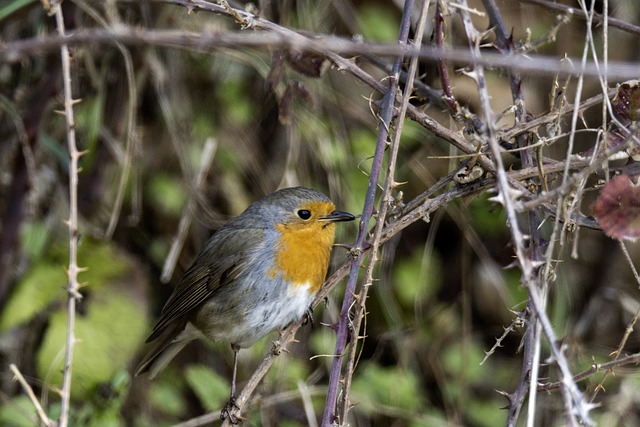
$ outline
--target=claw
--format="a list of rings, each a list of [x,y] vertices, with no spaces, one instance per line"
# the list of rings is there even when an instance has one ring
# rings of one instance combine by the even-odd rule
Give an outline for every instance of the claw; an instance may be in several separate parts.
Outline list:
[[[303,317],[302,323],[302,327],[309,323],[313,329],[315,326],[315,322],[313,316],[313,311],[312,307],[309,307],[305,313]]]
[[[220,420],[224,420],[228,418],[231,424],[236,425],[243,419],[239,416],[236,416],[236,412],[240,411],[240,407],[236,404],[236,400],[234,396],[231,396],[229,400],[222,409],[220,413]]]

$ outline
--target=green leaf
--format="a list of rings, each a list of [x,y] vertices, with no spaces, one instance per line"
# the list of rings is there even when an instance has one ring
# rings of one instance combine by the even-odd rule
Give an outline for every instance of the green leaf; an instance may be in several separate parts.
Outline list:
[[[65,287],[67,283],[65,268],[68,262],[67,248],[62,246],[50,248],[46,257],[29,269],[18,283],[5,308],[0,315],[0,332],[4,331],[28,321],[37,314],[46,311],[47,307],[56,302],[62,303],[66,298]],[[116,279],[125,277],[129,268],[134,268],[125,256],[116,252],[115,246],[97,243],[85,238],[81,242],[78,252],[78,266],[88,269],[78,276],[78,280],[89,285],[92,292],[103,286],[107,285]],[[31,242],[31,251],[40,251],[46,237],[41,236],[45,233],[40,225],[34,224],[26,229],[23,239]]]
[[[0,315],[0,333],[28,321],[38,313],[44,311],[48,305],[57,300],[63,301],[65,294],[63,290],[67,280],[62,265],[54,265],[46,263],[39,263],[29,270],[16,286],[16,290],[11,296],[5,308]]]
[[[38,143],[42,148],[45,153],[51,155],[56,159],[58,164],[66,171],[68,171],[68,153],[66,150],[66,146],[62,144],[52,136],[43,131],[38,134]]]
[[[50,234],[50,230],[48,226],[42,222],[38,223],[30,223],[24,224],[20,231],[21,245],[27,256],[33,259],[39,258],[43,253]]]
[[[299,381],[303,381],[308,376],[309,372],[307,364],[302,360],[292,357],[286,356],[277,358],[272,368],[268,373],[269,381],[277,385],[279,389],[297,389]]]
[[[126,255],[118,252],[116,246],[96,243],[84,238],[79,248],[77,264],[88,269],[79,275],[79,282],[88,284],[82,289],[86,297],[78,303],[78,312],[76,316],[75,334],[77,341],[74,352],[73,392],[76,397],[110,379],[120,370],[126,369],[148,331],[147,301],[139,298],[138,289],[142,284],[142,275],[134,274],[137,267]],[[66,260],[66,248],[60,247],[50,250],[47,263],[41,263],[29,271],[19,285],[0,318],[1,330],[27,321],[37,313],[49,314],[49,324],[36,358],[37,370],[41,378],[47,378],[52,384],[60,384],[62,380],[63,357],[67,333],[66,294],[64,290],[67,280],[63,270]]]
[[[0,332],[4,331],[28,321],[37,314],[46,310],[52,303],[57,302],[62,304],[66,297],[64,290],[67,280],[65,273],[65,268],[68,262],[67,248],[61,245],[50,249],[46,259],[36,263],[24,276],[17,285],[5,308],[0,315]],[[78,249],[78,265],[87,269],[77,277],[81,283],[88,283],[92,292],[118,278],[125,276],[130,264],[125,256],[116,252],[115,246],[96,243],[88,239],[83,239]],[[46,233],[41,226],[35,224],[26,229],[23,239],[32,243],[27,243],[30,247],[29,251],[42,251],[41,247],[46,239]]]
[[[174,177],[157,173],[150,181],[149,194],[151,201],[159,207],[162,212],[172,216],[179,216],[186,203],[187,197],[187,193],[182,182]]]
[[[352,387],[353,395],[353,403],[357,405],[366,413],[373,413],[379,404],[395,408],[405,409],[413,413],[424,406],[424,399],[420,391],[417,379],[414,374],[397,367],[388,368],[372,364],[361,370],[361,375],[354,379]]]
[[[393,9],[382,5],[364,2],[363,7],[358,16],[358,22],[366,39],[378,41],[397,41],[399,24],[399,18]]]
[[[415,251],[410,257],[398,259],[397,264],[394,268],[396,286],[394,286],[399,299],[405,307],[414,307],[415,304],[435,294],[439,288],[442,280],[441,265],[441,261],[435,252],[430,253],[426,259],[421,251]]]
[[[470,214],[474,227],[478,232],[481,235],[490,237],[505,234],[507,230],[506,225],[506,217],[504,211],[501,206],[488,200],[490,196],[488,193],[473,199],[465,209]]]
[[[72,395],[78,399],[101,383],[109,381],[119,370],[126,369],[148,331],[148,325],[145,310],[141,310],[140,303],[133,298],[131,294],[118,287],[105,288],[101,291],[92,293],[88,303],[86,315],[76,315],[75,333],[77,341],[74,350],[74,362]],[[52,384],[62,383],[63,357],[67,333],[67,313],[62,310],[51,315],[49,327],[37,356],[37,370],[41,378],[49,377]]]
[[[238,80],[227,80],[224,85],[219,86],[216,94],[220,101],[221,105],[224,105],[225,114],[227,114],[231,121],[237,124],[249,123],[256,116],[255,104],[246,101],[248,97],[246,86],[244,81]]]
[[[21,427],[32,427],[38,424],[38,418],[34,409],[33,405],[30,401],[27,396],[20,395],[10,400],[4,401],[0,407],[0,425],[4,426]]]
[[[0,21],[5,19],[15,12],[23,8],[36,1],[37,0],[15,0],[8,3],[4,3],[0,8]]]
[[[185,372],[186,381],[199,399],[202,405],[209,411],[218,410],[224,406],[229,397],[230,386],[228,382],[214,371],[204,366],[198,365],[190,365]]]
[[[187,403],[184,399],[182,391],[173,383],[156,381],[150,389],[149,394],[149,398],[153,406],[162,410],[162,412],[168,415],[179,416],[185,413],[187,407]]]

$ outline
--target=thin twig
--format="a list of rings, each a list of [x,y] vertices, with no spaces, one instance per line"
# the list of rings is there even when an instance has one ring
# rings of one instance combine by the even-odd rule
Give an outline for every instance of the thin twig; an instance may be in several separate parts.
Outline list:
[[[135,83],[133,60],[130,52],[122,43],[116,42],[115,45],[120,52],[124,61],[128,95],[128,100],[126,109],[127,113],[127,131],[125,141],[125,148],[122,152],[122,156],[116,157],[122,167],[118,187],[109,222],[104,236],[111,239],[119,220],[126,189],[133,163],[133,147],[137,143],[136,126],[136,116],[135,111],[138,105]],[[95,9],[89,6],[86,2],[74,0],[74,3],[81,9],[90,16],[104,28],[109,29],[110,25]]]
[[[437,62],[441,84],[443,92],[443,99],[454,115],[458,113],[460,107],[453,94],[453,90],[451,86],[448,69],[448,65],[443,58],[439,58]],[[444,4],[442,4],[444,0],[437,0],[434,19],[435,45],[441,52],[445,52],[444,37],[444,29],[445,23],[443,13]]]
[[[318,425],[316,415],[314,410],[310,387],[309,387],[307,383],[303,381],[298,381],[298,391],[303,403],[307,424],[310,427],[317,427]],[[322,390],[317,390],[324,393],[324,387]]]
[[[183,212],[178,226],[178,230],[164,264],[161,275],[161,281],[166,284],[173,273],[180,251],[181,250],[196,209],[197,201],[195,196],[200,189],[201,191],[207,173],[211,165],[217,145],[216,141],[211,138],[207,138],[202,152],[199,170],[194,181],[194,192],[190,192],[191,195]]]
[[[71,69],[69,47],[64,43],[61,47],[61,57],[64,99],[64,114],[66,121],[67,140],[69,155],[69,219],[67,223],[69,230],[69,264],[67,272],[68,278],[67,295],[67,333],[63,374],[63,383],[61,391],[62,402],[59,423],[59,427],[67,427],[69,419],[72,378],[73,354],[76,341],[75,330],[76,302],[82,298],[79,292],[78,274],[83,270],[77,264],[78,232],[78,160],[84,153],[77,150],[75,130],[75,124],[73,108],[74,100],[72,94]],[[64,19],[61,6],[57,3],[54,7],[57,29],[60,36],[65,37]]]
[[[573,16],[586,20],[585,16],[581,13],[579,9],[554,1],[546,0],[519,0],[523,3],[537,4],[551,10],[555,10]],[[597,24],[601,24],[607,20],[609,26],[631,33],[640,34],[640,26],[635,25],[617,18],[599,14],[594,14],[592,21]]]
[[[503,334],[497,338],[494,344],[489,351],[485,351],[485,356],[479,364],[482,365],[493,355],[498,348],[502,347],[502,343],[505,338],[512,332],[517,328],[522,327],[525,323],[526,313],[526,309],[518,313],[516,317],[511,323],[508,327],[504,328]],[[515,418],[517,419],[517,415]]]
[[[10,364],[10,370],[14,373],[15,378],[21,385],[24,391],[35,408],[39,418],[42,423],[47,427],[53,427],[56,423],[48,417],[44,409],[38,400],[33,390],[15,364]]]
[[[614,368],[632,364],[636,364],[640,363],[640,353],[636,353],[613,361],[602,364],[592,363],[590,368],[579,373],[573,377],[573,382],[579,382],[589,377],[595,373],[604,371],[607,372],[612,372]],[[549,391],[562,388],[564,385],[564,381],[557,381],[555,382],[538,384],[538,391]]]

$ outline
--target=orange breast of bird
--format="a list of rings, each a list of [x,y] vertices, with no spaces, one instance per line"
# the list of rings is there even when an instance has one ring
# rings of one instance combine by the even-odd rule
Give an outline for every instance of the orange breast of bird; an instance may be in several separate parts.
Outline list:
[[[279,274],[293,287],[308,286],[308,292],[315,293],[320,289],[328,269],[330,254],[335,235],[335,224],[317,219],[331,213],[335,208],[333,203],[313,201],[300,207],[308,210],[314,214],[308,221],[300,221],[277,224],[276,228],[280,234],[274,259],[274,267],[270,273],[274,277]]]

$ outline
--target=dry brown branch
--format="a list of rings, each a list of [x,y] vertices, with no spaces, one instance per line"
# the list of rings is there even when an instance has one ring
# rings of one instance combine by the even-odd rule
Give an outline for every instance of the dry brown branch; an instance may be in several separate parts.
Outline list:
[[[508,69],[518,71],[525,75],[575,75],[580,74],[586,77],[597,77],[602,75],[597,63],[588,61],[582,71],[568,62],[563,62],[554,57],[538,55],[516,56],[508,56],[487,52],[475,55],[466,50],[450,47],[444,52],[435,47],[423,46],[419,48],[409,46],[399,47],[389,44],[368,42],[364,43],[320,34],[306,36],[273,24],[262,28],[273,32],[228,32],[216,34],[191,33],[184,31],[165,30],[133,29],[125,27],[113,29],[83,29],[70,32],[66,37],[54,36],[22,40],[6,43],[0,47],[0,62],[16,62],[27,56],[41,54],[58,49],[64,44],[71,46],[121,43],[130,46],[152,46],[190,50],[204,53],[233,48],[254,48],[267,49],[280,48],[300,51],[331,52],[345,56],[352,56],[368,54],[383,57],[396,57],[400,55],[409,58],[416,57],[433,60],[443,59],[460,67],[474,63],[488,67]],[[630,62],[610,61],[608,69],[608,78],[612,81],[621,81],[637,77],[637,68]],[[264,22],[254,18],[254,28],[261,28]]]
[[[577,374],[573,378],[573,382],[578,382],[588,378],[598,372],[612,372],[614,368],[632,364],[638,364],[640,361],[640,354],[637,353],[609,362],[602,364],[593,363],[590,368]],[[538,391],[547,391],[559,389],[564,385],[562,381],[556,381],[558,382],[546,383],[542,383],[537,385]]]
[[[66,344],[62,387],[61,392],[62,401],[59,427],[67,427],[69,421],[74,347],[76,342],[75,329],[76,304],[82,297],[79,292],[80,286],[78,279],[78,275],[83,269],[78,266],[77,261],[78,237],[78,160],[84,153],[77,151],[74,114],[73,107],[75,101],[72,94],[71,68],[68,44],[61,44],[61,54],[64,100],[64,116],[66,121],[67,139],[69,158],[69,217],[67,224],[69,231],[69,264],[67,272],[68,279],[67,292],[67,309],[68,315]],[[58,32],[61,37],[65,38],[65,25],[61,5],[53,5]]]
[[[567,5],[552,1],[546,0],[519,0],[523,3],[529,3],[539,5],[550,10],[555,10],[575,17],[580,19],[587,20],[582,12],[578,9]],[[593,22],[601,25],[605,22],[607,22],[609,26],[631,33],[640,34],[640,27],[619,19],[605,15],[595,13],[593,17]]]

